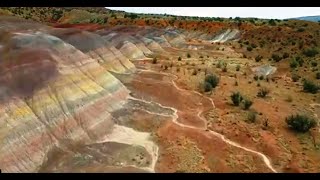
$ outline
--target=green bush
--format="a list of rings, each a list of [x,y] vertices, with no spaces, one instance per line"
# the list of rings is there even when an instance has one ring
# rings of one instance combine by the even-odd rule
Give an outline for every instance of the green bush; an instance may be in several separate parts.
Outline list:
[[[312,48],[308,49],[307,49],[303,51],[303,54],[308,57],[313,57],[317,55],[318,53],[318,51],[316,49]]]
[[[304,80],[303,85],[303,89],[306,93],[307,92],[314,94],[317,93],[318,89],[319,91],[319,86],[312,82],[308,80]]]
[[[304,62],[304,60],[299,56],[298,55],[295,59],[298,63],[300,67],[302,67]]]
[[[283,58],[281,57],[280,56],[276,54],[272,54],[272,59],[277,62],[278,62]]]
[[[258,97],[262,97],[262,98],[266,97],[266,96],[270,91],[266,88],[264,87],[260,89],[259,90],[257,94]]]
[[[212,87],[213,88],[215,88],[219,83],[219,79],[220,81],[219,77],[213,74],[210,74],[205,77],[205,82],[209,83]]]
[[[252,51],[254,49],[250,46],[248,46],[247,49],[247,51]]]
[[[254,123],[256,120],[256,112],[249,111],[247,115],[247,118],[249,122]]]
[[[247,99],[243,99],[242,103],[243,105],[244,110],[248,110],[251,106],[253,103],[251,100]]]
[[[263,80],[264,78],[263,74],[262,76],[261,74],[259,77],[259,80]]]
[[[211,84],[207,82],[204,82],[204,91],[207,92],[211,91],[213,88]]]
[[[241,102],[243,99],[242,94],[241,96],[240,92],[233,92],[231,96],[231,99],[233,103],[235,106],[239,106]]]
[[[315,127],[316,125],[316,121],[314,119],[310,118],[309,117],[305,115],[301,115],[297,114],[298,115],[292,115],[286,118],[286,122],[290,128],[295,129],[293,130],[300,132],[304,132],[302,133],[309,131],[309,129]]]
[[[297,68],[298,67],[298,63],[294,58],[292,61],[291,59],[290,66],[292,68]]]

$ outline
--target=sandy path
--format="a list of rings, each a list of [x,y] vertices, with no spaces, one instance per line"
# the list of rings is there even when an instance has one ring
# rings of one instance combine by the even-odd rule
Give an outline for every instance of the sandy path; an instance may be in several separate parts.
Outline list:
[[[147,103],[154,103],[164,108],[168,108],[174,111],[174,115],[172,115],[173,121],[173,122],[181,127],[194,129],[204,131],[206,131],[211,134],[219,138],[226,143],[230,145],[255,154],[261,157],[267,167],[272,171],[276,173],[278,172],[273,168],[273,167],[271,162],[266,155],[257,151],[252,150],[241,145],[228,139],[223,135],[211,130],[207,130],[207,124],[205,128],[200,128],[183,124],[177,121],[178,118],[177,109],[170,107],[164,106],[158,103],[144,100],[142,99],[133,98],[133,99]],[[141,69],[138,71],[143,72],[148,72],[166,75],[167,76],[173,76],[172,83],[175,88],[180,91],[187,91],[189,90],[185,90],[178,87],[174,81],[175,80],[179,78],[176,75],[165,73],[158,72],[150,70],[141,70]],[[216,108],[211,98],[209,98],[195,91],[189,91],[193,93],[203,97],[207,99],[211,102],[212,106],[212,108]],[[201,117],[202,111],[198,112],[198,117],[204,121],[205,122],[206,122],[206,118]],[[147,113],[151,113],[153,112],[149,112]],[[162,114],[158,114],[156,115],[160,115]]]

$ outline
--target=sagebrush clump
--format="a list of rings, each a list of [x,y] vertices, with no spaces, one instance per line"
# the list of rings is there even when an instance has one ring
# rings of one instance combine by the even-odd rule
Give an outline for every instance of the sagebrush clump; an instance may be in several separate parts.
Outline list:
[[[242,94],[241,96],[240,92],[233,92],[231,96],[231,99],[233,103],[235,106],[239,106],[241,102],[243,99]]]
[[[305,115],[295,114],[297,115],[292,115],[286,118],[286,122],[290,128],[294,129],[296,131],[304,133],[305,132],[309,131],[309,129],[315,127],[316,125],[316,121],[312,118],[309,117]]]

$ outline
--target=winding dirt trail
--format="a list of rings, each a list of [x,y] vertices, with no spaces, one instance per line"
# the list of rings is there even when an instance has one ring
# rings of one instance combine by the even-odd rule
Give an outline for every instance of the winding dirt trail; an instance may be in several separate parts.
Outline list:
[[[271,161],[269,160],[267,156],[262,153],[253,150],[242,146],[239,144],[228,139],[223,135],[211,130],[207,129],[206,119],[200,115],[205,111],[201,111],[196,115],[205,122],[205,128],[201,128],[183,124],[177,121],[178,117],[179,117],[177,113],[179,111],[178,110],[172,107],[165,106],[159,103],[136,98],[132,97],[129,98],[149,104],[154,103],[164,108],[166,108],[171,109],[174,113],[174,115],[172,115],[173,121],[175,124],[181,127],[186,128],[194,129],[208,132],[209,133],[214,136],[219,138],[226,143],[232,146],[239,148],[243,150],[257,155],[261,157],[266,166],[273,172],[277,173],[277,172],[272,165]],[[211,102],[212,106],[212,108],[215,108],[215,106],[212,99],[207,97],[203,95],[198,92],[194,91],[185,90],[178,87],[174,80],[177,80],[178,78],[177,76],[172,74],[166,73],[157,72],[152,70],[148,70],[140,69],[137,71],[144,72],[148,72],[165,75],[168,76],[172,76],[175,78],[171,80],[173,85],[177,90],[182,91],[186,91],[191,92],[207,99]],[[151,111],[144,111],[152,114],[164,116],[168,116],[168,115],[150,112]]]

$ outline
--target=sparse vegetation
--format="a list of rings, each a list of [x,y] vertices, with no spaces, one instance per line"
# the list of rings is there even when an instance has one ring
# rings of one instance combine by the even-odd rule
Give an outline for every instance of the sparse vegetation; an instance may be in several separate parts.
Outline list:
[[[191,58],[191,57],[190,53],[187,53],[187,58]]]
[[[164,70],[167,70],[168,68],[168,66],[166,64],[164,67]]]
[[[315,127],[316,125],[316,123],[314,119],[309,117],[305,115],[295,114],[297,115],[292,115],[286,118],[286,123],[287,123],[289,127],[298,132],[302,132],[303,133],[309,131],[309,129]]]
[[[155,56],[152,61],[152,64],[157,64],[157,58]]]
[[[311,64],[312,67],[316,67],[318,64],[316,61],[312,61]]]
[[[263,74],[262,76],[261,74],[259,77],[259,80],[263,80],[264,78]]]
[[[291,77],[293,82],[297,82],[300,78],[300,76],[294,73],[293,75],[292,73],[292,77]]]
[[[281,57],[280,56],[276,54],[272,54],[272,56],[271,56],[274,61],[278,62],[283,58]]]
[[[290,67],[293,68],[293,69],[298,67],[298,62],[294,59],[290,61]]]
[[[204,91],[207,92],[211,91],[213,88],[211,84],[207,82],[204,82]]]
[[[306,92],[314,94],[317,93],[318,89],[319,91],[319,86],[312,82],[313,81],[308,80],[304,80],[303,83],[303,90]]]
[[[254,49],[250,46],[248,46],[247,49],[247,51],[252,51]]]
[[[251,106],[253,103],[252,101],[246,98],[244,98],[242,102],[243,106],[244,111],[245,110],[248,110]]]
[[[311,49],[307,49],[303,51],[303,54],[308,57],[314,57],[318,54],[318,50],[317,50],[314,48],[309,48]]]
[[[222,72],[227,72],[227,64],[224,64],[223,69],[222,67]]]
[[[320,72],[317,72],[316,75],[316,79],[320,79]]]
[[[254,75],[254,80],[257,81],[258,81],[259,77],[258,75]]]
[[[242,94],[241,96],[240,92],[233,92],[231,96],[231,99],[233,103],[235,106],[239,106],[241,102],[243,99]]]
[[[197,75],[197,70],[195,68],[192,73],[192,75]]]
[[[181,61],[182,60],[180,56],[178,57],[178,61]]]
[[[241,66],[238,64],[236,67],[236,71],[239,71]]]
[[[259,55],[255,57],[255,61],[257,62],[260,62],[261,61],[263,57]]]
[[[218,85],[220,80],[219,77],[213,74],[210,74],[205,77],[205,82],[209,83],[212,87],[213,88],[214,88]]]
[[[256,120],[256,112],[250,111],[249,111],[247,115],[247,120],[252,123],[254,123]]]
[[[260,89],[259,90],[257,94],[257,96],[262,98],[266,97],[266,96],[270,91],[266,88],[264,87]]]

